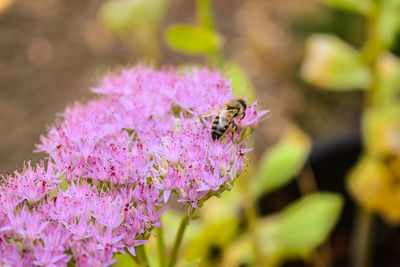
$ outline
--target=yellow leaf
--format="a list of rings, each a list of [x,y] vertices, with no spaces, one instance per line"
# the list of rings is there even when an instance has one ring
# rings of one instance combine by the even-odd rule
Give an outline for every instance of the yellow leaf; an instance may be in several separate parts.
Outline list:
[[[371,75],[367,65],[362,60],[360,52],[355,49],[345,42],[335,36],[327,34],[314,34],[306,41],[306,55],[303,63],[301,67],[301,75],[307,82],[328,90],[345,91],[356,89],[365,89],[370,85],[371,79]]]
[[[392,155],[400,154],[400,108],[396,104],[382,108],[370,109],[365,114],[363,121],[363,133],[366,146],[368,153],[376,156],[385,157]]]
[[[364,207],[368,210],[378,213],[384,217],[388,222],[396,224],[400,223],[400,187],[397,179],[395,179],[385,164],[370,156],[364,156],[359,161],[352,171],[350,173],[347,182],[348,189],[355,199]]]

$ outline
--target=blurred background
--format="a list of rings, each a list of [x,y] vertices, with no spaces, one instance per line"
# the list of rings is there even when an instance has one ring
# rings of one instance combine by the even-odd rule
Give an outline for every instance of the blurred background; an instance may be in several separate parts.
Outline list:
[[[1,0],[0,29],[0,127],[0,169],[3,173],[20,167],[28,159],[36,160],[41,156],[31,153],[40,136],[55,119],[55,114],[64,110],[66,105],[90,96],[89,88],[94,87],[103,75],[117,66],[129,66],[139,61],[154,62],[152,58],[155,54],[159,64],[177,65],[191,63],[205,64],[206,60],[200,56],[185,55],[173,51],[166,46],[163,33],[171,23],[193,24],[197,21],[194,1],[175,0],[167,1],[154,37],[140,36],[136,33],[124,32],[116,34],[99,20],[102,5],[106,2],[97,0],[87,1],[37,0],[33,1]],[[360,44],[363,37],[364,25],[360,18],[328,9],[315,0],[271,0],[267,1],[257,0],[242,1],[234,0],[213,1],[215,27],[223,37],[223,53],[225,58],[239,63],[250,78],[257,92],[257,98],[264,108],[272,110],[272,116],[262,124],[256,135],[260,140],[256,153],[261,154],[266,146],[278,138],[288,119],[294,119],[318,142],[345,135],[358,129],[358,122],[362,97],[360,92],[347,93],[344,98],[340,94],[314,90],[299,79],[299,68],[304,52],[304,42],[307,36],[314,31],[335,32],[355,44]],[[149,51],[145,38],[155,38],[160,43]]]
[[[339,90],[319,90],[321,82],[315,81],[309,68],[302,63],[312,47],[308,38],[312,33],[329,33],[357,49],[362,48],[370,27],[362,12],[351,12],[352,1],[326,0],[225,0],[211,1],[212,29],[219,36],[214,40],[218,45],[218,52],[201,53],[201,48],[184,46],[192,38],[175,41],[170,26],[175,24],[194,25],[199,24],[199,1],[177,0],[149,0],[146,5],[137,9],[133,0],[125,6],[119,1],[92,0],[87,1],[37,0],[33,1],[11,0],[0,0],[0,172],[5,173],[21,168],[25,160],[37,161],[44,155],[32,153],[39,138],[54,121],[67,105],[93,96],[90,91],[108,71],[142,62],[158,65],[171,65],[176,66],[197,64],[214,66],[224,62],[232,72],[241,77],[238,86],[250,91],[243,95],[255,94],[261,108],[271,110],[271,115],[261,123],[254,136],[254,162],[260,162],[265,151],[279,141],[290,124],[303,131],[296,134],[312,143],[311,151],[306,153],[307,164],[299,166],[298,172],[288,175],[300,177],[297,181],[287,179],[285,187],[264,194],[257,200],[260,216],[280,211],[289,203],[304,195],[317,190],[337,192],[343,195],[344,204],[340,219],[327,243],[317,242],[312,253],[300,260],[295,256],[281,262],[286,266],[400,266],[400,235],[392,220],[390,224],[377,217],[374,223],[374,235],[361,235],[357,231],[361,226],[357,223],[359,211],[347,190],[345,177],[350,168],[357,160],[362,150],[360,133],[362,116],[366,98],[362,90],[342,90],[343,84],[338,84]],[[367,263],[354,262],[354,255],[358,253],[354,241],[364,237],[372,238],[374,242],[363,240],[368,244],[373,243],[373,250]],[[225,265],[215,264],[210,266],[235,266],[225,262],[219,248],[211,245],[207,257],[220,259]],[[393,55],[400,54],[400,38],[395,34],[389,48]],[[362,72],[360,82],[351,83],[351,87],[363,87],[368,77]],[[346,8],[334,9],[321,2],[338,3]],[[246,266],[246,260],[241,263],[239,258],[236,266]],[[322,54],[329,52],[329,47],[322,47]],[[354,0],[358,3],[366,3],[371,1]],[[287,168],[283,162],[279,168]]]

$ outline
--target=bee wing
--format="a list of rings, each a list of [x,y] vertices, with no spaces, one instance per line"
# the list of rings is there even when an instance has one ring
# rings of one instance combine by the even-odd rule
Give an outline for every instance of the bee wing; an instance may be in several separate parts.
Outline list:
[[[216,114],[220,113],[222,110],[226,109],[227,105],[228,104],[223,104],[225,105],[222,105],[218,107],[214,108],[210,110],[205,113],[202,114],[201,117],[206,117]]]
[[[232,120],[232,113],[228,110],[226,109],[222,111],[219,116],[219,125],[222,127],[224,127],[229,124]]]

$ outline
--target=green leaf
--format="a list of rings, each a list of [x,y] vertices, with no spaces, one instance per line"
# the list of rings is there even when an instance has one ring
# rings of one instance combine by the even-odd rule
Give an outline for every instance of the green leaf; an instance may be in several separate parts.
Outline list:
[[[400,0],[385,0],[384,2],[383,0],[379,9],[378,30],[378,34],[379,38],[383,43],[387,47],[391,46],[400,30],[400,21],[399,17],[400,11]]]
[[[247,74],[240,65],[232,62],[225,65],[225,70],[226,76],[232,80],[231,85],[232,88],[234,92],[235,97],[248,99],[250,103],[254,102],[255,98],[255,91],[253,86]]]
[[[127,32],[131,30],[135,27],[142,27],[146,25],[157,23],[161,19],[165,6],[165,0],[114,0],[106,2],[101,8],[100,18],[104,25],[113,32],[121,33],[122,32]]]
[[[306,47],[306,55],[301,68],[301,74],[304,80],[312,84],[329,90],[346,91],[354,89],[365,89],[371,84],[371,74],[369,68],[363,61],[360,52],[335,36],[327,34],[314,34],[307,40]]]
[[[310,151],[311,142],[308,136],[294,126],[290,126],[286,131],[279,143],[267,151],[260,162],[260,166],[255,176],[251,181],[249,187],[253,196],[259,197],[272,191],[290,182],[301,169],[306,161]]]
[[[258,232],[259,242],[264,245],[260,247],[263,255],[270,265],[274,265],[287,259],[307,257],[314,249],[325,241],[339,218],[343,203],[342,197],[338,194],[330,193],[316,193],[302,198],[291,204],[279,213],[274,216],[261,220],[256,228]]]
[[[204,28],[200,28],[184,25],[173,25],[168,28],[166,34],[166,41],[169,47],[174,50],[182,53],[191,54],[206,54],[217,51],[222,45],[222,41],[221,37],[217,34],[209,30]]]
[[[369,13],[373,7],[371,0],[322,0],[322,2],[329,6],[339,9],[356,13],[359,13],[365,15],[369,14]]]

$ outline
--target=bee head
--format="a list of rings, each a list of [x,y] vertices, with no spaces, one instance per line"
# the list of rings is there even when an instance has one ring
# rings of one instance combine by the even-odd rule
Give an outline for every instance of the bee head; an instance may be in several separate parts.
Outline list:
[[[246,102],[242,99],[238,99],[237,101],[239,102],[242,107],[242,110],[245,111],[247,107]]]

